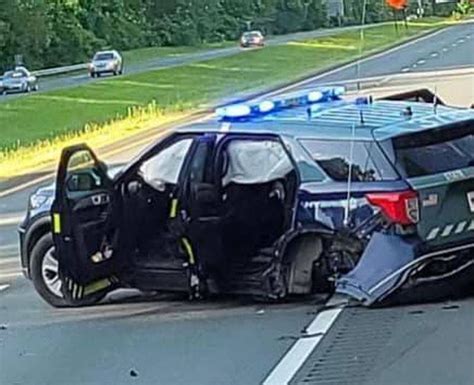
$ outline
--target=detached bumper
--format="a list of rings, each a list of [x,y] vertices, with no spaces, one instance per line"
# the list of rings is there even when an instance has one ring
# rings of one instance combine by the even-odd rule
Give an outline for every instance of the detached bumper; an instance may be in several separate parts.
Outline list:
[[[439,300],[451,295],[463,295],[474,282],[474,243],[422,254],[416,253],[421,241],[414,239],[405,239],[398,236],[375,233],[368,245],[356,267],[349,273],[339,279],[336,284],[336,292],[347,295],[367,306],[378,304],[399,303]]]

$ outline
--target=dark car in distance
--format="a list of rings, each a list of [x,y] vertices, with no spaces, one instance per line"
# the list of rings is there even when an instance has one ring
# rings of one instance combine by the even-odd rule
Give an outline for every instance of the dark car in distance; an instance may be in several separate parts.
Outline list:
[[[62,153],[55,184],[33,194],[27,216],[20,227],[22,265],[26,276],[31,278],[39,294],[53,306],[78,306],[95,303],[112,290],[123,286],[156,291],[183,292],[194,298],[220,293],[250,295],[269,300],[334,290],[367,305],[436,299],[472,288],[474,277],[474,111],[444,106],[438,98],[435,104],[412,99],[430,99],[421,91],[376,101],[369,97],[343,98],[341,88],[324,88],[251,103],[240,103],[218,109],[214,119],[177,130],[152,146],[112,177],[105,166],[85,144],[67,148]]]
[[[0,82],[0,93],[5,94],[15,92],[25,92],[38,91],[39,87],[37,77],[33,75],[24,67],[18,67],[13,70],[5,72]]]

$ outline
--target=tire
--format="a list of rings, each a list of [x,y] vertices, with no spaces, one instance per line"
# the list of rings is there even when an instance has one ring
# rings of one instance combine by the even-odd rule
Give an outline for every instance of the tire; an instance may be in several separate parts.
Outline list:
[[[39,91],[39,86],[40,85],[36,84],[33,89],[34,92],[35,90],[35,92]]]
[[[28,84],[27,83],[25,90],[26,93],[30,93],[31,91],[31,86]]]
[[[58,278],[54,276],[54,262],[52,262],[57,260],[54,256],[54,247],[53,238],[51,233],[47,233],[40,238],[34,246],[31,253],[30,262],[30,269],[32,281],[35,288],[38,293],[46,302],[54,307],[62,308],[65,307],[72,307],[89,306],[95,304],[105,297],[106,293],[98,293],[82,300],[70,301],[64,298],[61,292],[61,282]],[[52,284],[56,281],[56,285]]]

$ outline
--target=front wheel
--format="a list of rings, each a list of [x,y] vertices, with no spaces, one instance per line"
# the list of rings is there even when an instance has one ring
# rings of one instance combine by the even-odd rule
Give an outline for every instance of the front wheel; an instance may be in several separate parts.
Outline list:
[[[35,288],[38,293],[46,302],[55,307],[75,307],[92,305],[98,302],[105,297],[106,293],[98,293],[81,300],[70,301],[65,298],[62,292],[62,282],[59,276],[58,262],[54,252],[54,247],[53,238],[51,233],[47,233],[40,238],[34,246],[31,253],[30,267],[32,280]]]

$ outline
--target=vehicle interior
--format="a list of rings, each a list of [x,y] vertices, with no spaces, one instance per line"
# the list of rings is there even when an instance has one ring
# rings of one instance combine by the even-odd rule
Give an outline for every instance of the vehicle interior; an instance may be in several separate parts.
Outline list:
[[[233,290],[227,284],[238,274],[252,273],[253,262],[262,256],[260,251],[270,248],[291,224],[292,209],[297,183],[297,174],[291,161],[282,144],[272,138],[222,138],[218,144],[215,138],[200,140],[187,137],[179,139],[138,166],[126,180],[122,189],[123,201],[123,221],[127,244],[120,245],[129,251],[139,286],[144,276],[149,277],[153,288],[176,290],[187,288],[187,282],[183,267],[191,262],[189,252],[183,246],[182,239],[186,238],[192,248],[192,258],[198,260],[202,275],[215,281],[221,291]]]

